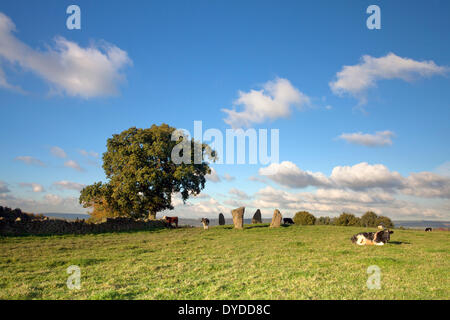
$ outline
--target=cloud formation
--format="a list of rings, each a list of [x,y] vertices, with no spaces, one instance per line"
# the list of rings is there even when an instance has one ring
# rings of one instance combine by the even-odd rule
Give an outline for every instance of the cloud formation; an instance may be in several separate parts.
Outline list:
[[[336,216],[343,212],[348,212],[353,213],[359,216],[368,211],[373,211],[379,214],[388,216],[394,219],[449,219],[448,209],[441,205],[432,206],[428,205],[424,206],[418,203],[410,201],[399,200],[395,198],[387,192],[381,191],[358,191],[335,189],[318,189],[314,192],[291,192],[282,190],[278,190],[270,186],[268,186],[255,193],[254,200],[245,203],[241,201],[239,205],[246,205],[247,207],[260,208],[264,216],[269,216],[269,213],[273,212],[273,208],[279,208],[282,212],[284,216],[292,215],[301,210],[306,210],[312,213],[316,216]]]
[[[374,192],[380,191],[392,193],[398,193],[425,198],[437,198],[450,199],[450,177],[443,176],[430,172],[426,172],[412,173],[406,177],[395,171],[391,171],[385,166],[381,164],[376,164],[372,165],[365,162],[359,163],[352,166],[338,166],[334,167],[330,176],[328,177],[319,172],[315,173],[301,170],[292,162],[285,161],[279,164],[273,164],[258,171],[260,175],[280,185],[290,188],[295,188],[318,187],[324,189],[337,189],[357,191],[363,191],[370,190]]]
[[[21,208],[24,212],[39,213],[48,213],[52,212],[65,213],[86,213],[87,210],[80,205],[77,197],[63,197],[59,195],[53,194],[46,194],[39,199],[24,198],[13,196],[14,195],[3,196],[0,193],[0,205],[5,206],[12,208]]]
[[[99,157],[99,153],[93,151],[89,151],[82,149],[78,151],[80,152],[79,153],[84,156],[86,157],[90,157],[97,158]]]
[[[251,90],[248,92],[239,91],[239,98],[234,101],[233,109],[221,109],[229,116],[223,120],[233,128],[249,127],[254,123],[262,123],[268,120],[274,120],[280,118],[287,118],[291,113],[292,106],[303,107],[310,103],[310,98],[291,85],[288,79],[278,78],[274,80],[266,82],[261,90]],[[243,111],[237,111],[236,106],[242,106]]]
[[[53,156],[60,158],[66,158],[67,156],[66,152],[61,148],[57,146],[52,146],[54,147],[51,147],[50,151]]]
[[[216,183],[221,181],[220,177],[217,173],[215,169],[211,167],[211,173],[205,176],[206,180]]]
[[[304,171],[297,167],[297,165],[289,161],[284,161],[280,163],[272,163],[267,167],[259,169],[259,175],[266,177],[275,182],[281,185],[286,186],[292,188],[302,188],[310,186],[326,186],[330,185],[330,181],[324,174],[320,173],[315,173],[308,171]]]
[[[20,183],[19,185],[24,188],[31,188],[32,191],[36,193],[44,192],[45,191],[44,187],[40,184],[36,183]]]
[[[58,181],[53,183],[53,185],[60,189],[72,190],[79,191],[85,187],[85,185],[79,183],[62,180],[63,181]]]
[[[10,191],[6,183],[2,181],[0,181],[0,194],[9,193]]]
[[[81,172],[85,171],[84,168],[83,168],[78,164],[79,163],[73,160],[69,160],[64,163],[65,168],[66,167],[68,167],[76,170]]]
[[[86,99],[96,97],[118,95],[118,86],[126,80],[125,75],[121,72],[126,66],[132,63],[126,52],[115,46],[104,42],[83,48],[76,43],[61,37],[55,37],[53,46],[47,46],[45,50],[33,49],[16,37],[16,27],[12,20],[0,11],[0,57],[12,65],[19,65],[24,69],[32,72],[50,84],[52,92],[63,92],[70,96],[78,96]],[[3,71],[0,71],[0,86],[10,89],[17,89],[17,86],[8,83]]]
[[[229,182],[235,180],[235,177],[232,176],[227,173],[226,172],[223,176],[224,179]]]
[[[434,61],[417,61],[412,59],[399,57],[393,53],[390,53],[385,56],[376,58],[369,55],[365,55],[361,58],[361,62],[355,65],[345,66],[336,75],[336,79],[328,84],[334,94],[341,96],[348,94],[358,99],[360,105],[367,103],[367,91],[369,88],[376,87],[377,82],[381,80],[398,79],[410,82],[415,79],[421,77],[429,77],[435,75],[442,75],[448,72],[449,68],[442,66],[438,66]]]
[[[404,182],[404,178],[397,172],[390,171],[386,166],[379,164],[371,165],[365,162],[360,163],[352,166],[336,166],[332,171],[330,178],[332,184],[339,187],[346,187],[354,190],[358,190],[372,188],[380,188],[384,189],[401,188]]]
[[[208,200],[191,202],[189,200],[184,203],[180,195],[176,194],[173,198],[173,204],[175,208],[173,211],[168,210],[163,212],[159,213],[160,216],[169,215],[175,215],[180,217],[199,218],[206,217],[213,218],[217,217],[218,213],[222,212],[224,213],[229,211],[229,208],[225,207],[221,202],[215,199],[210,197],[206,198]]]
[[[436,171],[437,174],[445,176],[450,177],[450,161],[446,161],[446,162],[437,167],[435,171]]]
[[[228,193],[233,196],[237,197],[239,199],[249,199],[250,197],[243,191],[236,188],[231,188]]]
[[[28,165],[33,165],[38,166],[45,167],[45,163],[38,159],[31,156],[18,156],[13,160],[22,162]]]
[[[392,139],[390,139],[396,135],[391,131],[388,130],[384,131],[380,131],[373,134],[365,134],[361,132],[353,133],[345,133],[341,134],[338,138],[346,141],[349,143],[354,144],[361,145],[369,147],[376,147],[383,146],[392,145]]]

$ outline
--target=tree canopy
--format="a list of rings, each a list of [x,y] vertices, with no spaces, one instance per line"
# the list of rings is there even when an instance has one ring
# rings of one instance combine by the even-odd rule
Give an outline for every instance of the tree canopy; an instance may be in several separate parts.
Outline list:
[[[394,225],[390,218],[383,216],[379,216],[375,213],[371,211],[367,211],[361,218],[361,225],[365,227],[376,227],[380,225],[382,225],[386,228],[392,228],[395,226]]]
[[[364,215],[361,216],[361,226],[366,227],[375,227],[379,224],[377,224],[378,215],[371,211],[367,211]]]
[[[361,224],[361,219],[352,214],[343,212],[340,216],[335,219],[335,225],[340,226],[360,226]]]
[[[293,219],[295,224],[304,225],[314,225],[316,221],[316,220],[315,216],[306,211],[301,211],[296,213]]]
[[[113,136],[107,140],[107,150],[103,155],[103,166],[108,182],[104,183],[98,182],[84,188],[81,192],[79,200],[84,207],[93,207],[95,212],[101,212],[106,216],[128,216],[136,218],[150,217],[154,219],[157,213],[164,210],[173,209],[172,200],[173,194],[180,193],[183,201],[187,200],[190,195],[198,195],[205,186],[205,175],[211,172],[208,162],[204,161],[204,155],[209,155],[210,159],[214,160],[211,156],[212,152],[208,145],[198,143],[186,136],[176,135],[176,129],[165,124],[158,126],[153,124],[151,128],[143,129],[133,127]],[[188,152],[192,161],[174,161],[173,157],[184,156],[185,160]],[[180,143],[188,144],[189,148],[173,149]],[[197,150],[195,156],[198,160],[198,154],[201,153],[200,161],[194,161],[194,154]],[[174,155],[172,150],[177,150],[180,154]]]

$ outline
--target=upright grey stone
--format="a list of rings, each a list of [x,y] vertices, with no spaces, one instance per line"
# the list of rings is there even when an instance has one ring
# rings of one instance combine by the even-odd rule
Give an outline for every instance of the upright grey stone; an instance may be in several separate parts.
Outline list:
[[[225,219],[223,214],[221,213],[219,213],[219,225],[225,225]]]
[[[257,210],[254,215],[252,219],[252,224],[255,224],[262,223],[262,219],[260,209],[257,209]]]
[[[280,227],[282,219],[282,215],[280,211],[277,209],[275,209],[270,227]]]
[[[242,207],[232,210],[233,223],[235,228],[239,229],[243,229],[244,215],[245,207]]]

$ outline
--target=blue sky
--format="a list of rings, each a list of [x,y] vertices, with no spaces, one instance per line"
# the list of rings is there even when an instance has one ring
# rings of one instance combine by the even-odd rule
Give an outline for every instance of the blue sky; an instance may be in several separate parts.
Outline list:
[[[280,173],[276,178],[264,176],[264,165],[213,165],[221,180],[211,178],[201,197],[183,206],[177,201],[176,215],[215,217],[220,210],[226,213],[235,205],[245,205],[251,213],[258,207],[268,217],[276,206],[288,215],[304,208],[317,215],[335,215],[345,210],[359,215],[370,209],[397,219],[449,219],[450,117],[450,26],[448,1],[98,1],[75,1],[81,9],[81,30],[68,30],[66,9],[72,1],[5,1],[0,3],[0,13],[15,25],[15,32],[9,24],[0,25],[0,135],[0,204],[41,212],[83,212],[76,202],[79,187],[104,179],[100,161],[108,137],[132,126],[146,127],[163,122],[193,131],[193,120],[202,120],[204,128],[229,129],[223,109],[234,110],[252,118],[251,105],[234,105],[240,94],[254,102],[256,90],[280,105],[267,89],[268,82],[278,86],[283,81],[294,94],[293,98],[280,97],[285,114],[277,117],[272,109],[266,112],[254,107],[262,121],[248,123],[250,128],[280,129]],[[381,30],[369,30],[366,26],[366,7],[376,3],[381,9]],[[94,79],[91,85],[73,84],[80,79]],[[75,66],[87,62],[93,65],[81,70]],[[297,101],[296,92],[307,98],[307,102]],[[350,71],[339,75],[345,66],[353,66]],[[319,174],[325,177],[320,183],[315,180]],[[222,176],[226,174],[234,178],[229,182]],[[55,155],[55,146],[64,151]],[[355,87],[361,80],[369,83]]]

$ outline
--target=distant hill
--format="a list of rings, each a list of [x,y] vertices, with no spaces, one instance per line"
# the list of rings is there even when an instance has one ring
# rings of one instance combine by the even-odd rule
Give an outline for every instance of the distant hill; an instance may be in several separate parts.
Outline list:
[[[450,221],[429,221],[425,220],[417,221],[411,221],[407,220],[409,221],[393,221],[396,228],[403,226],[401,227],[416,229],[420,229],[428,227],[435,228],[450,228]]]
[[[51,218],[69,220],[76,220],[77,218],[80,219],[88,219],[90,216],[87,214],[78,214],[60,213],[44,213],[43,215],[48,217]]]

